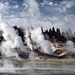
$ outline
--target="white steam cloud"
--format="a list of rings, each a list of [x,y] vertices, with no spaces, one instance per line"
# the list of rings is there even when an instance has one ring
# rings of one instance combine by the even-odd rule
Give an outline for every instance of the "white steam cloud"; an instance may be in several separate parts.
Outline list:
[[[72,41],[67,41],[66,44],[66,49],[68,52],[72,52],[75,53],[75,49],[74,44]]]
[[[50,49],[50,42],[47,40],[45,40],[40,27],[36,28],[35,27],[32,31],[31,29],[31,39],[38,45],[39,44],[42,50],[42,52],[49,54],[53,55],[52,54],[52,53]]]
[[[25,39],[27,44],[30,48],[32,51],[32,46],[30,37],[30,33],[28,29],[26,29],[25,32]]]
[[[18,55],[15,51],[14,53],[12,49],[17,48],[19,48],[23,51],[27,52],[24,45],[23,44],[21,38],[17,35],[15,30],[9,26],[3,23],[2,24],[1,22],[0,27],[3,32],[2,36],[3,36],[5,41],[3,41],[0,47],[1,53],[6,56],[8,57],[13,56],[19,57],[18,56]]]

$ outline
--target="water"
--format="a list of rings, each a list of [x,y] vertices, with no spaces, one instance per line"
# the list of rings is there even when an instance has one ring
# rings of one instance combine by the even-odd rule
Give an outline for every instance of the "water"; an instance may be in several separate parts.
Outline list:
[[[3,58],[5,59],[1,59],[0,62],[0,72],[1,74],[0,75],[39,75],[37,74],[42,75],[48,75],[52,74],[50,75],[58,74],[62,74],[60,75],[65,74],[70,74],[70,75],[75,73],[75,59],[73,58],[60,59],[52,58],[54,59],[49,58],[51,59],[40,60],[42,59],[36,60],[32,60],[26,59],[28,60],[22,59],[8,58]]]

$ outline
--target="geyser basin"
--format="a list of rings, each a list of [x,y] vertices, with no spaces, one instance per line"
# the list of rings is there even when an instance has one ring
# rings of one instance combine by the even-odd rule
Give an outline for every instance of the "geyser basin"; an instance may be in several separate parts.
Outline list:
[[[75,1],[73,0],[0,0],[0,39],[0,55],[2,59],[0,59],[0,71],[6,72],[21,73],[29,72],[36,73],[34,72],[49,73],[75,73],[75,61],[73,58],[75,58],[75,37],[75,16],[74,9],[75,11]],[[67,57],[66,59],[64,56],[64,59],[59,59],[59,57],[63,57],[65,54]],[[70,58],[71,55],[72,58]],[[70,26],[70,30],[69,28]],[[61,28],[61,32],[60,30]]]

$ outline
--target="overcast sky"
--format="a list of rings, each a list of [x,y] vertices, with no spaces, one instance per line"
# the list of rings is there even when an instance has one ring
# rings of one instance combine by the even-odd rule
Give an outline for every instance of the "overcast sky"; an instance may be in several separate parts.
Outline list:
[[[3,22],[9,25],[16,25],[24,27],[37,26],[43,26],[44,29],[48,29],[54,26],[56,29],[57,27],[61,29],[62,31],[67,29],[70,28],[73,30],[71,31],[75,31],[75,0],[0,0],[0,22]]]

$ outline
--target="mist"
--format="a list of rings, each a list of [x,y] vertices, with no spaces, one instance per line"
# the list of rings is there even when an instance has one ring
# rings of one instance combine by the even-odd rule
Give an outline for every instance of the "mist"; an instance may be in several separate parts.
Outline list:
[[[32,31],[31,29],[31,38],[38,46],[39,44],[42,50],[42,52],[49,54],[53,55],[52,54],[52,53],[50,49],[50,42],[49,41],[44,39],[44,35],[43,35],[40,27],[36,28],[35,27]]]
[[[49,72],[59,72],[60,69],[62,71],[60,72],[65,72],[66,74],[66,70],[68,72],[71,70],[75,71],[73,65],[71,66],[67,64],[71,64],[72,62],[69,63],[69,59],[66,63],[66,61],[64,58],[63,61],[59,59],[53,59],[56,58],[62,57],[68,53],[75,53],[75,44],[70,40],[66,40],[68,41],[64,43],[60,41],[57,42],[57,40],[55,42],[50,40],[51,39],[47,40],[42,32],[41,27],[43,28],[43,32],[44,31],[48,29],[48,30],[53,27],[58,28],[62,31],[61,32],[68,30],[70,28],[74,34],[75,26],[75,14],[74,12],[75,4],[74,0],[68,1],[70,0],[65,1],[63,0],[57,1],[59,0],[54,1],[56,0],[0,0],[0,31],[3,33],[0,33],[0,36],[3,36],[4,40],[0,43],[0,51],[2,59],[0,60],[2,64],[2,66],[0,69],[0,71],[11,72],[26,72],[26,71],[35,73],[36,71],[39,72],[40,70],[41,74],[43,71],[45,74],[46,70],[48,74],[49,70],[51,71]],[[12,27],[15,26],[16,26],[23,29],[24,31],[24,42],[21,37],[22,36],[19,36],[17,31]],[[47,61],[45,60],[41,61],[40,59],[45,59],[50,57],[50,54],[52,58],[51,59]],[[42,53],[42,54],[38,56],[38,53],[36,52]],[[40,62],[39,61],[33,62],[36,60],[38,60],[39,58]],[[69,36],[73,36],[71,34],[71,32]],[[66,65],[64,69],[63,66],[65,65]],[[34,50],[38,50],[37,52]],[[57,43],[56,44],[56,45],[53,44]],[[27,48],[28,46],[29,50]],[[27,45],[24,44],[26,43]],[[33,48],[35,47],[36,49]],[[66,49],[66,54],[65,52]],[[26,59],[28,60],[23,60]],[[65,37],[67,37],[66,35]],[[60,38],[56,38],[58,39]],[[53,53],[54,52],[56,53]],[[57,55],[54,55],[55,54]],[[4,58],[6,59],[3,59]],[[70,69],[67,69],[68,68]]]
[[[31,50],[33,50],[32,47],[30,36],[31,36],[30,32],[27,28],[25,31],[25,39],[27,44]]]
[[[74,43],[70,40],[66,42],[66,49],[68,52],[72,52],[75,53],[75,47]]]
[[[27,49],[26,51],[25,47],[22,42],[21,38],[17,35],[15,30],[11,27],[10,26],[3,23],[0,24],[1,31],[3,31],[2,37],[3,36],[5,41],[3,41],[0,47],[0,48],[2,55],[6,56],[7,57],[14,56],[18,57],[18,54],[12,50],[15,48],[19,48],[23,51],[27,52]]]

